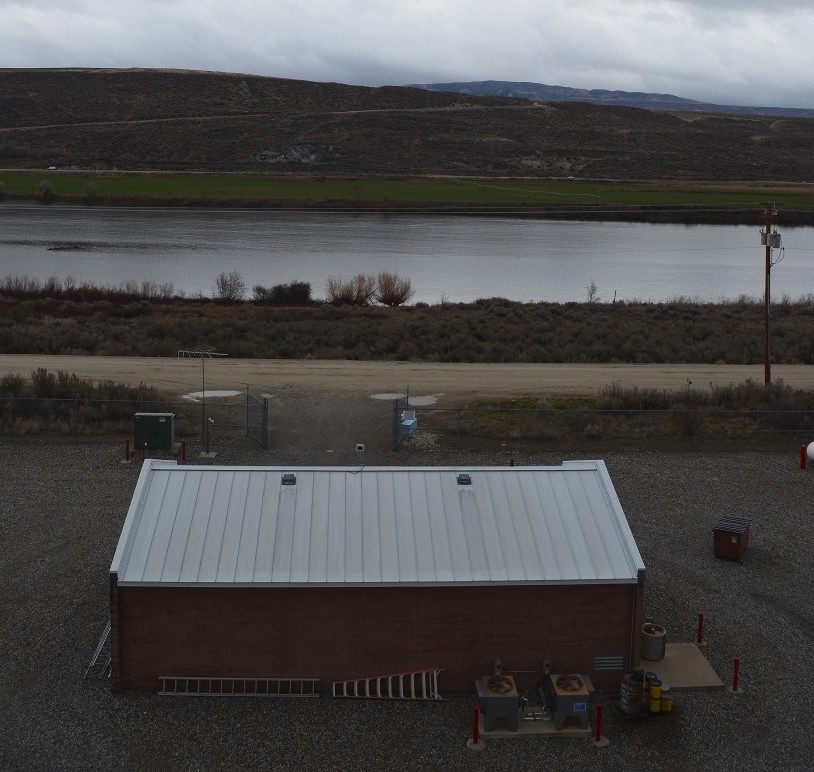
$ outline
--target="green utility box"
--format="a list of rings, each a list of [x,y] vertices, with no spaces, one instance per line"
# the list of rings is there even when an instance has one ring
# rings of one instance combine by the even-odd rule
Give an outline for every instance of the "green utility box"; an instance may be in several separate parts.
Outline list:
[[[158,450],[173,451],[175,446],[174,413],[136,413],[134,429],[134,450],[137,452],[145,449],[149,451]]]

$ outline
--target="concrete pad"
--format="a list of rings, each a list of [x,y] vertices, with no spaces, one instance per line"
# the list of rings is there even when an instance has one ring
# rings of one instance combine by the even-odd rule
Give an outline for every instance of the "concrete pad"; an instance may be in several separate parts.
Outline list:
[[[723,683],[696,644],[692,643],[667,643],[665,656],[663,660],[655,662],[642,659],[639,665],[647,672],[655,672],[661,681],[669,685],[673,689],[708,689],[723,688]]]
[[[577,722],[571,723],[572,719],[567,719],[562,730],[556,730],[553,720],[525,721],[520,717],[518,724],[518,732],[501,728],[497,728],[487,732],[484,727],[484,719],[481,714],[479,725],[480,727],[479,734],[486,739],[549,738],[566,738],[573,737],[588,738],[593,736],[592,728],[581,728]],[[533,706],[530,710],[534,710]]]

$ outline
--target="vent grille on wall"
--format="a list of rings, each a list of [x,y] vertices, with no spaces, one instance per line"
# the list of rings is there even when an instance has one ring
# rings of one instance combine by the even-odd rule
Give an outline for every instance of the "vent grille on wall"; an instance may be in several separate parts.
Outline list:
[[[625,660],[624,656],[618,655],[599,655],[594,658],[594,671],[606,671],[625,670]]]

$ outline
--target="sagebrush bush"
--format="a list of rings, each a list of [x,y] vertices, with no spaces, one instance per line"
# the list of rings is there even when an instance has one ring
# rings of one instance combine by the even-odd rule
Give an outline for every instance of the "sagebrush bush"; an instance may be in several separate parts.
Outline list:
[[[369,305],[376,293],[376,279],[371,275],[358,274],[351,279],[347,281],[334,277],[329,277],[326,287],[326,297],[328,302],[337,305],[355,305],[360,306]]]
[[[253,298],[254,302],[277,306],[311,306],[314,302],[311,296],[311,286],[309,282],[293,281],[288,283],[274,285],[271,289],[258,284],[253,289]]]
[[[396,274],[387,272],[381,272],[377,278],[377,287],[375,295],[375,299],[377,302],[387,306],[394,307],[402,305],[409,301],[414,295],[410,279],[402,278]]]

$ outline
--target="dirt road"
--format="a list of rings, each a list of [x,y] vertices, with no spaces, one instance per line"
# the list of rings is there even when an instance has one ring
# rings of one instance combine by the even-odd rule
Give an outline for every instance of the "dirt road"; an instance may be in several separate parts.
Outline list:
[[[347,361],[216,359],[202,361],[197,359],[19,355],[1,355],[0,375],[19,374],[26,376],[39,367],[54,371],[63,370],[84,378],[154,386],[165,392],[182,394],[200,390],[205,377],[206,389],[244,389],[247,385],[256,392],[305,391],[346,392],[355,394],[402,393],[409,388],[411,395],[441,395],[452,396],[541,394],[594,394],[610,384],[674,390],[686,388],[689,378],[694,389],[743,382],[749,378],[762,384],[764,374],[762,365],[746,365],[508,364],[477,364]],[[777,365],[772,368],[773,381],[781,380],[796,388],[814,388],[814,366],[796,365]]]

